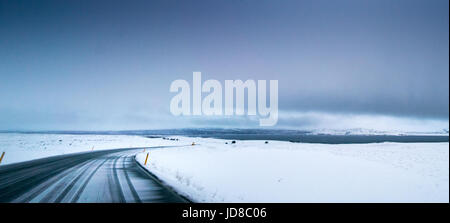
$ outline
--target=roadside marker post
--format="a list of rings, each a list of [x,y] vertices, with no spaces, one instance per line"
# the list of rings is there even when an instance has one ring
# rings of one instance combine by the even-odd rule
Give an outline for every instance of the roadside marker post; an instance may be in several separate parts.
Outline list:
[[[148,165],[147,164],[149,153],[147,153],[146,158],[144,164],[144,165]]]
[[[2,155],[0,157],[0,165],[4,157],[5,153],[6,152],[2,152]]]

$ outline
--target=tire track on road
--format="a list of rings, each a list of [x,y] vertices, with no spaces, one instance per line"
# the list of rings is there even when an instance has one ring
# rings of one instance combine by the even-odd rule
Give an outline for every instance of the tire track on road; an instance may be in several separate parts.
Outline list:
[[[92,171],[83,184],[78,190],[73,198],[72,197],[71,203],[76,203],[79,199],[84,190],[94,175],[107,161],[111,159],[111,158],[107,157],[109,158],[104,158],[106,159],[102,162]]]
[[[129,167],[126,167],[127,160],[130,158],[132,159],[134,158],[131,158],[135,156],[126,156],[123,163],[123,168],[125,177],[128,185],[135,201],[138,203],[142,203],[142,202],[136,190],[131,181],[128,173],[129,169]]]
[[[92,165],[97,161],[95,160],[91,160],[86,163],[78,168],[74,174],[73,172],[73,178],[67,186],[67,182],[65,178],[61,178],[59,182],[57,181],[55,186],[48,192],[46,194],[39,202],[44,203],[49,203],[53,199],[55,194],[58,194],[62,189],[63,193],[67,187],[68,185],[69,186],[80,177],[81,177],[86,170],[90,168],[88,167]],[[61,195],[60,193],[59,195],[53,202],[59,203],[61,201],[57,201],[57,200]],[[70,176],[70,172],[66,177]]]
[[[31,201],[37,197],[39,195],[50,187],[50,186],[59,181],[63,178],[69,175],[72,171],[85,165],[90,161],[85,161],[81,163],[64,171],[63,172],[52,177],[50,180],[46,181],[35,188],[34,188],[29,192],[22,195],[18,198],[13,201],[15,203],[27,203]]]
[[[125,197],[122,190],[119,179],[117,174],[117,170],[116,166],[117,162],[122,156],[117,156],[114,160],[114,161],[112,165],[112,176],[110,175],[108,175],[108,179],[109,187],[111,195],[113,202],[125,203],[126,202]]]
[[[59,195],[55,200],[54,202],[57,203],[63,202],[62,201],[70,191],[80,179],[80,178],[84,176],[85,173],[89,170],[92,165],[93,167],[95,163],[98,163],[98,160],[95,160],[88,166],[74,179],[71,182]]]

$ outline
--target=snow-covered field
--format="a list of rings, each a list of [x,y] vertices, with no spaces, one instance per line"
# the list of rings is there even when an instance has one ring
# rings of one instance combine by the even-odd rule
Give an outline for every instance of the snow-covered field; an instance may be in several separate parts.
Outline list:
[[[180,193],[197,202],[449,202],[449,143],[385,143],[363,144],[344,144],[338,145],[295,143],[276,141],[241,141],[231,144],[231,140],[200,138],[178,137],[179,141],[121,135],[72,135],[50,134],[0,134],[0,152],[7,152],[1,165],[56,155],[94,150],[132,147],[147,147],[169,145],[190,145],[182,147],[155,149],[149,152],[149,162],[146,167]],[[139,153],[136,158],[139,162],[143,163],[146,153]],[[191,142],[196,142],[196,146],[190,146]]]
[[[197,202],[449,202],[449,143],[390,143],[329,145],[325,144],[312,144],[271,141],[267,144],[263,141],[238,141],[232,145],[230,140],[179,137],[182,142],[195,141],[198,145],[174,148],[150,150],[147,168],[182,194]],[[137,160],[143,163],[146,153],[137,154]]]
[[[91,151],[93,146],[95,151],[96,150],[136,147],[144,147],[166,145],[172,145],[178,143],[157,138],[147,138],[138,136],[116,135],[77,135],[55,134],[28,134],[2,133],[0,136],[0,154],[5,151],[5,155],[1,164],[2,165],[45,157],[70,153]]]

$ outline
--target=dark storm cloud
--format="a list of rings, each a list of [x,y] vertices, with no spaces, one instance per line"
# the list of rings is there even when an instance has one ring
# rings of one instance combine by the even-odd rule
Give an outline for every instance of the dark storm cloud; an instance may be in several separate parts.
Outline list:
[[[202,71],[204,79],[279,79],[279,92],[280,110],[290,112],[305,112],[314,111],[332,113],[367,114],[404,116],[422,119],[434,118],[448,120],[449,110],[449,17],[447,0],[384,0],[362,1],[356,0],[334,1],[330,0],[298,1],[57,1],[0,1],[0,129],[29,128],[69,128],[67,123],[78,128],[122,128],[125,123],[138,123],[129,127],[176,126],[168,111],[171,95],[169,88],[171,81],[182,78],[191,81],[193,71]],[[205,119],[191,119],[203,125],[226,125],[230,120]],[[318,120],[296,120],[299,124],[316,122]],[[281,117],[281,124],[291,122]],[[251,123],[235,119],[236,123]],[[94,119],[97,125],[90,125]]]

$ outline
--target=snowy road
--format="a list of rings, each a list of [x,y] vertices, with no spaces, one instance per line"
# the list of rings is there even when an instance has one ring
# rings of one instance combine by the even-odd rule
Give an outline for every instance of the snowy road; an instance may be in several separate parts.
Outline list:
[[[8,165],[0,166],[0,202],[42,202],[46,203],[53,202],[61,203],[70,202],[128,202],[132,203],[141,202],[187,202],[187,201],[162,184],[156,179],[138,166],[134,159],[135,154],[142,151],[142,149],[121,149],[97,151],[64,155]]]

